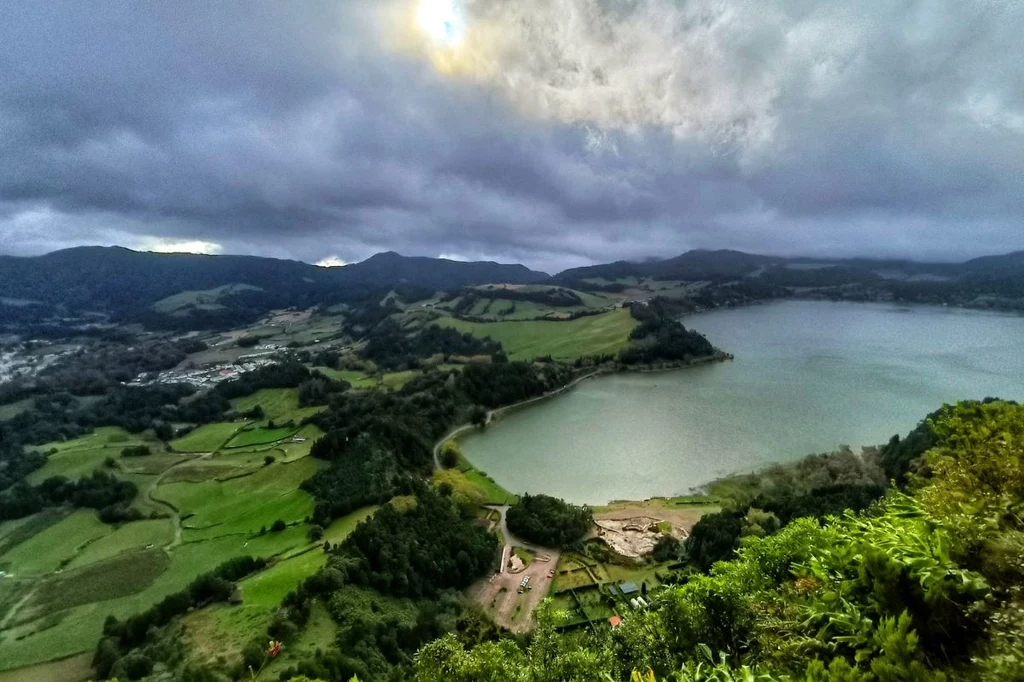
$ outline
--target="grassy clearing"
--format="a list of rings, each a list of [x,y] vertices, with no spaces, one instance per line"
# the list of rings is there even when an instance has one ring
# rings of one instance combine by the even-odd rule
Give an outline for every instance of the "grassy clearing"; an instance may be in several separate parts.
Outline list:
[[[90,474],[97,469],[105,469],[104,460],[108,457],[118,459],[123,448],[134,445],[145,444],[152,448],[163,447],[159,441],[150,440],[115,427],[97,428],[93,433],[69,441],[49,443],[35,448],[44,452],[58,451],[48,456],[45,465],[29,476],[29,482],[36,484],[52,476],[64,476],[70,478],[77,478]]]
[[[290,462],[306,457],[309,455],[314,442],[323,435],[323,431],[315,425],[310,424],[301,428],[295,435],[296,438],[304,438],[305,442],[285,442],[280,444],[277,449],[284,454],[284,457],[278,457],[279,460]]]
[[[0,682],[53,682],[57,680],[77,680],[88,679],[92,670],[92,654],[83,654],[51,662],[4,672],[0,672]]]
[[[80,549],[112,532],[112,528],[100,522],[95,511],[83,509],[76,511],[54,525],[15,546],[0,557],[0,567],[15,576],[34,575],[43,575],[54,571],[73,558]]]
[[[459,493],[480,504],[512,504],[517,500],[516,496],[503,489],[480,472],[471,469],[467,473],[454,468],[448,469],[436,470],[433,475],[433,482],[435,486],[446,484],[450,486],[454,492]]]
[[[351,384],[352,388],[358,390],[376,388],[383,388],[395,390],[401,387],[410,380],[417,375],[417,371],[413,370],[386,373],[378,375],[367,375],[361,371],[347,370],[337,370],[325,367],[315,367],[315,369],[334,379],[344,380]]]
[[[456,468],[435,473],[435,477],[441,476],[437,480],[448,479],[450,484],[457,490],[462,489],[481,498],[483,504],[515,504],[518,500],[518,496],[513,494],[498,484],[484,472],[476,469],[464,456],[456,440],[450,439],[442,446],[442,450],[447,447],[454,447],[457,453],[457,464]]]
[[[201,426],[193,430],[181,438],[171,441],[170,445],[176,452],[213,452],[219,450],[244,425],[236,422],[220,422]]]
[[[172,314],[193,306],[219,306],[218,301],[221,297],[238,292],[249,290],[259,290],[260,288],[252,285],[238,283],[224,285],[205,290],[184,291],[162,299],[151,306],[154,311],[166,314]]]
[[[501,343],[512,360],[529,360],[535,357],[549,355],[557,359],[570,359],[582,356],[615,353],[628,345],[628,336],[636,323],[627,310],[620,308],[610,312],[569,321],[508,321],[485,323],[469,322],[452,318],[441,318],[436,322],[482,338],[487,336]]]
[[[269,556],[306,543],[304,529],[298,528],[250,541],[235,537],[184,544],[174,549],[169,566],[147,588],[134,594],[73,607],[13,628],[4,632],[0,641],[0,670],[22,667],[94,650],[102,631],[103,623],[108,615],[124,618],[144,610],[169,594],[182,589],[199,574],[211,570],[229,558],[242,555]]]
[[[486,503],[493,504],[515,504],[518,500],[518,496],[511,493],[498,484],[484,472],[474,469],[463,473],[467,480],[475,486],[483,493]]]
[[[326,564],[326,554],[317,546],[309,551],[280,562],[256,575],[245,580],[240,584],[243,600],[243,605],[259,609],[266,614],[278,607],[286,595],[297,587],[304,579],[318,570]]]
[[[144,591],[167,569],[169,562],[168,556],[159,548],[125,554],[106,561],[75,570],[62,572],[44,581],[33,594],[31,600],[18,615],[38,618],[75,606],[127,596]]]
[[[49,508],[31,516],[0,523],[0,556],[22,542],[29,539],[63,519],[68,514],[65,510],[57,508]]]
[[[152,519],[138,521],[126,524],[118,528],[113,532],[89,544],[81,550],[67,566],[68,569],[75,569],[93,563],[106,560],[126,552],[145,549],[150,546],[158,548],[170,542],[174,536],[174,527],[171,519]]]
[[[298,400],[298,388],[288,389],[262,389],[248,396],[236,399],[231,401],[233,409],[238,412],[245,412],[251,410],[258,405],[263,411],[266,418],[279,422],[293,420],[297,425],[304,419],[323,410],[324,406],[314,406],[300,407]]]
[[[324,532],[324,540],[331,542],[332,544],[339,543],[345,539],[356,527],[361,522],[370,517],[379,507],[375,505],[364,507],[334,521]]]
[[[274,674],[279,670],[295,664],[314,655],[317,649],[326,650],[335,642],[338,631],[338,625],[330,615],[326,607],[318,602],[314,602],[307,625],[295,640],[279,657],[271,662],[267,669],[267,673]]]
[[[28,410],[33,404],[34,400],[30,398],[18,401],[0,405],[0,421],[4,421],[9,420]]]
[[[258,469],[252,474],[230,480],[162,484],[157,490],[157,495],[175,505],[184,516],[191,515],[183,521],[186,527],[206,531],[196,534],[204,538],[234,533],[253,533],[265,525],[269,526],[278,518],[288,521],[300,520],[312,513],[313,501],[305,492],[298,490],[300,483],[315,472],[317,465],[312,459],[306,458],[289,464],[277,463]]]
[[[297,430],[295,426],[274,428],[254,427],[243,430],[236,435],[226,444],[225,448],[237,448],[258,445],[264,445],[273,444],[282,439],[289,438],[295,434]]]
[[[257,633],[264,632],[270,615],[284,597],[303,580],[324,565],[326,556],[317,544],[309,550],[281,561],[261,572],[240,582],[243,604],[233,606],[221,605],[196,611],[184,619],[187,647],[195,660],[210,661],[222,656],[236,660],[245,644]],[[287,647],[290,652],[302,647],[304,641],[312,644],[313,648],[329,643],[336,629],[332,619],[324,612],[327,623],[314,613],[301,638]],[[366,507],[336,520],[325,532],[325,539],[339,543],[363,520],[373,513],[377,507]]]

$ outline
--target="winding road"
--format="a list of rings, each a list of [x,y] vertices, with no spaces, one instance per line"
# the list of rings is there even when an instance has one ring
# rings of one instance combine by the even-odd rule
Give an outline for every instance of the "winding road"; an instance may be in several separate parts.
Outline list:
[[[518,547],[530,550],[536,553],[551,553],[557,550],[555,550],[531,543],[523,540],[513,535],[509,530],[507,526],[506,513],[510,505],[483,505],[485,508],[494,510],[499,512],[500,516],[499,526],[504,537],[506,546],[510,548]]]

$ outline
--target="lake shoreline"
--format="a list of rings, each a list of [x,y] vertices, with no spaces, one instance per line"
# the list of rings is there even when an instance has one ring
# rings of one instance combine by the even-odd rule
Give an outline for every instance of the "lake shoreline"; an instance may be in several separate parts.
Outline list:
[[[548,493],[576,503],[601,504],[611,500],[641,500],[696,492],[712,481],[849,445],[855,449],[887,442],[895,433],[904,434],[943,403],[994,396],[1014,400],[1024,399],[1024,365],[1019,352],[1024,320],[1004,313],[932,306],[812,301],[777,301],[772,304],[725,309],[690,317],[683,323],[735,354],[735,362],[706,365],[689,374],[665,372],[675,366],[642,367],[613,373],[614,364],[601,369],[601,382],[579,382],[558,392],[565,400],[537,403],[536,409],[520,410],[511,405],[493,416],[499,431],[461,431],[459,441],[466,459],[512,490]]]
[[[513,404],[492,409],[487,411],[486,419],[483,427],[478,427],[471,423],[465,423],[453,429],[434,443],[432,452],[435,470],[443,469],[440,462],[440,448],[448,441],[457,439],[463,434],[478,428],[485,428],[499,421],[502,416],[532,404],[562,395],[589,379],[622,374],[644,374],[668,372],[734,360],[734,354],[716,349],[715,354],[684,362],[666,363],[658,366],[646,365],[635,367],[617,366],[613,368],[601,367],[589,373],[575,378],[567,384],[537,396]],[[474,469],[479,470],[467,457],[466,460]]]

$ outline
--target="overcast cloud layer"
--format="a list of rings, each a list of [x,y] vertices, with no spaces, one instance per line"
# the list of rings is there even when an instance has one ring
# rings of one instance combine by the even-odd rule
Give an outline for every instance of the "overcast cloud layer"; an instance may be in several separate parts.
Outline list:
[[[341,264],[390,248],[406,254],[517,261],[546,271],[624,258],[667,257],[692,248],[730,248],[778,254],[906,256],[953,260],[1024,248],[1024,3],[1014,0],[840,1],[808,0],[424,0],[335,0],[331,2],[5,2],[0,30],[0,252],[29,255],[80,244],[119,244],[135,248],[259,254]]]

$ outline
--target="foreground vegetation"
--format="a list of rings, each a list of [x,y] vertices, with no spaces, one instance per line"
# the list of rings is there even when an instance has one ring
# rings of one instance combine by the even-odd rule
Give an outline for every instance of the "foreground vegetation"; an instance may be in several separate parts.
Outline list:
[[[627,679],[633,671],[651,671],[658,679],[697,680],[860,680],[1016,679],[1024,660],[1021,586],[1024,582],[1024,547],[1020,513],[1024,500],[1024,406],[995,402],[963,404],[943,410],[922,426],[932,444],[915,460],[920,473],[911,475],[907,493],[893,488],[882,501],[861,513],[792,520],[777,532],[743,540],[734,559],[715,564],[709,573],[658,594],[655,609],[632,613],[619,628],[559,634],[557,612],[543,612],[532,642],[524,648],[507,641],[467,647],[450,635],[422,649],[417,659],[417,680],[556,680]]]

